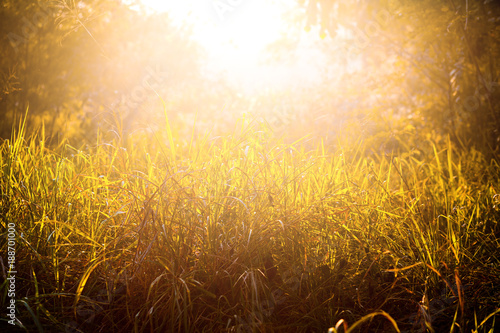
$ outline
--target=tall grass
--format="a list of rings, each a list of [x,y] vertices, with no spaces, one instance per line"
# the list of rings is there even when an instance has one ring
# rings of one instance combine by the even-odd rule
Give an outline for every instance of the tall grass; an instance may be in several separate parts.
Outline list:
[[[500,168],[497,160],[486,160],[479,152],[455,147],[451,141],[416,138],[412,142],[401,140],[399,152],[388,155],[374,152],[363,142],[329,148],[320,143],[313,150],[303,139],[288,145],[275,138],[265,125],[241,121],[231,134],[213,138],[204,135],[183,140],[171,132],[106,140],[99,134],[95,146],[73,147],[66,143],[47,149],[43,131],[26,138],[22,125],[10,140],[4,140],[0,147],[1,224],[5,228],[10,221],[17,224],[18,325],[27,331],[114,332],[301,332],[386,331],[481,332],[495,329],[499,311],[500,289],[497,284],[500,273],[499,240]],[[2,301],[6,304],[7,282],[2,283]]]

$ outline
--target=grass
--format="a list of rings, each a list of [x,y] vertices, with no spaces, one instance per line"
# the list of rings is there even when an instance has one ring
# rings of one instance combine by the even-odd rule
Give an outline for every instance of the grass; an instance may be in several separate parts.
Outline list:
[[[171,132],[109,137],[99,133],[94,146],[74,147],[64,142],[59,147],[46,148],[44,130],[27,137],[22,123],[16,135],[0,144],[1,223],[4,231],[9,223],[16,223],[16,290],[18,329],[31,332],[319,332],[492,332],[499,326],[500,226],[500,166],[497,159],[488,160],[478,151],[457,146],[449,140],[430,137],[398,138],[398,150],[382,155],[362,141],[327,146],[320,142],[312,149],[306,137],[289,145],[274,137],[266,125],[241,121],[233,132],[220,137],[200,136],[183,140]],[[8,304],[6,280],[1,286],[2,304]],[[6,231],[0,241],[6,248]]]

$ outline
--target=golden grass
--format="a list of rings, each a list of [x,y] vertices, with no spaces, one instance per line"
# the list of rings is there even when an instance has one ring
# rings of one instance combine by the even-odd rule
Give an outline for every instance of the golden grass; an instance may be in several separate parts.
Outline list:
[[[412,142],[400,140],[398,152],[388,156],[374,152],[364,142],[327,148],[321,143],[311,150],[301,140],[289,145],[275,138],[265,125],[240,121],[233,133],[211,139],[208,135],[182,140],[170,131],[105,140],[100,134],[94,146],[74,147],[66,144],[50,149],[45,146],[43,131],[25,138],[23,124],[12,139],[3,141],[0,148],[1,223],[5,228],[10,221],[17,225],[18,317],[26,330],[42,331],[123,332],[217,332],[364,331],[487,331],[495,327],[500,295],[497,280],[500,275],[499,238],[500,168],[497,160],[487,160],[479,152],[456,147],[450,140],[437,142],[415,137]],[[5,301],[7,286],[4,282],[1,292]]]

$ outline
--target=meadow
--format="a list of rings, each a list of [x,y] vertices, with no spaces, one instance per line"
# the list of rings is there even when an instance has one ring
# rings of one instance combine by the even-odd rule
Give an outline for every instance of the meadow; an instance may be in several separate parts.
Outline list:
[[[413,127],[395,137],[393,150],[376,150],[370,140],[344,140],[340,134],[334,144],[305,137],[291,143],[275,135],[265,122],[240,119],[233,130],[218,136],[195,133],[182,138],[166,123],[161,131],[128,135],[98,132],[94,143],[76,146],[63,139],[56,147],[47,145],[43,127],[28,136],[22,121],[10,139],[3,139],[0,145],[1,229],[15,225],[16,327],[25,332],[493,332],[498,328],[500,259],[498,254],[500,233],[500,167],[498,155],[485,153],[446,137],[430,133],[418,133]],[[2,260],[2,300],[7,305],[7,263]],[[2,230],[2,248],[7,248],[7,232]],[[1,325],[13,330],[3,317]]]
[[[137,332],[374,332],[459,333],[500,332],[500,81],[500,6],[498,1],[298,0],[159,1],[155,0],[1,0],[0,13],[0,332]]]

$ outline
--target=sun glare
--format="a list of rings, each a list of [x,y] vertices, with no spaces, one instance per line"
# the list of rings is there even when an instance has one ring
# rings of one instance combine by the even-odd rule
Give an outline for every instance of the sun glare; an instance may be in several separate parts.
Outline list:
[[[142,0],[143,4],[155,11],[168,12],[175,21],[193,24],[195,32],[195,37],[201,43],[212,51],[216,51],[226,44],[242,52],[254,53],[260,51],[269,43],[277,39],[284,28],[284,23],[282,19],[280,10],[284,8],[282,2],[269,0],[211,1],[187,0],[180,2],[169,2],[153,0]]]
[[[314,70],[310,68],[305,68],[303,63],[290,67],[290,64],[277,66],[268,66],[264,62],[267,55],[266,48],[269,44],[278,40],[287,28],[287,23],[283,18],[283,13],[290,8],[291,4],[282,0],[201,1],[197,0],[169,1],[142,0],[143,4],[151,10],[161,12],[168,12],[174,22],[178,24],[190,24],[193,28],[193,38],[204,47],[207,52],[207,63],[211,71],[224,72],[228,78],[240,83],[247,88],[254,89],[256,84],[262,87],[269,86],[283,85],[290,82],[290,75],[310,74]]]

